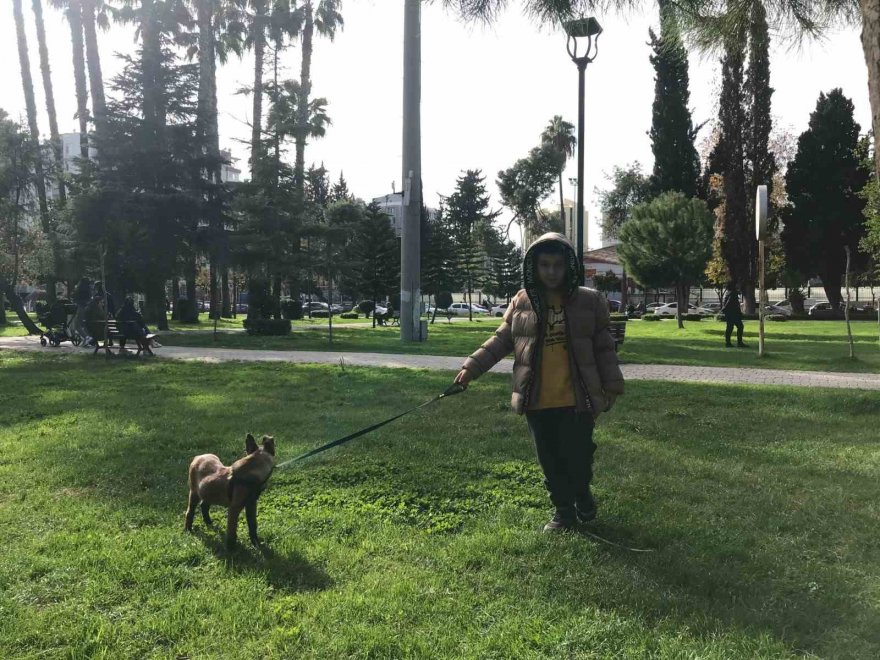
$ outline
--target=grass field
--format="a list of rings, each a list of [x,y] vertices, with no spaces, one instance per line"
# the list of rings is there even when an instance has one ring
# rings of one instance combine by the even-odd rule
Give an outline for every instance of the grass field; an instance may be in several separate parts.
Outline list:
[[[619,356],[623,362],[654,364],[662,363],[707,366],[725,366],[830,371],[880,372],[880,348],[877,324],[869,321],[852,322],[857,360],[849,360],[845,323],[797,321],[766,324],[767,356],[757,357],[758,322],[746,322],[745,339],[750,349],[729,349],[724,346],[724,324],[713,320],[686,323],[685,330],[679,330],[673,320],[652,323],[636,321],[628,323],[626,339]],[[496,328],[499,320],[486,318],[478,321],[449,323],[439,321],[429,327],[429,342],[407,345],[400,343],[398,328],[335,328],[332,351],[410,353],[465,356],[477,348]],[[161,342],[171,345],[280,350],[326,350],[330,348],[325,322],[286,337],[250,337],[246,335],[221,335],[215,345],[213,338],[202,334],[165,336]]]
[[[187,463],[196,453],[215,452],[228,462],[239,456],[246,431],[276,435],[280,460],[422,401],[446,386],[447,376],[426,372],[328,367],[89,360],[81,356],[15,355],[0,352],[0,529],[6,550],[0,566],[0,646],[4,658],[287,658],[834,657],[871,658],[880,656],[880,545],[880,460],[876,451],[877,395],[865,392],[633,382],[615,410],[599,422],[595,488],[601,511],[594,532],[657,552],[631,554],[579,536],[547,537],[539,532],[550,511],[522,419],[509,412],[507,378],[487,377],[459,395],[289,471],[278,471],[260,504],[260,531],[267,549],[262,553],[246,546],[228,555],[217,531],[182,532]]]

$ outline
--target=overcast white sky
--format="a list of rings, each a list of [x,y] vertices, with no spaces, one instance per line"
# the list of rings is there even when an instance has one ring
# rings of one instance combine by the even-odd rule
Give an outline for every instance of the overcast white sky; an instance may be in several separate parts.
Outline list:
[[[577,117],[577,72],[566,53],[562,33],[538,28],[512,8],[492,28],[466,25],[434,5],[423,8],[423,93],[422,97],[423,171],[426,203],[436,207],[438,193],[449,194],[461,169],[482,169],[497,207],[500,203],[495,182],[498,170],[508,167],[538,143],[541,130],[552,116],[559,113],[574,124]],[[354,194],[366,199],[390,192],[393,181],[400,190],[403,0],[347,0],[342,7],[346,25],[334,43],[316,41],[313,69],[313,93],[327,97],[332,124],[326,137],[307,148],[307,162],[323,162],[335,178],[342,169]],[[614,165],[639,160],[650,170],[652,159],[647,131],[650,127],[654,72],[649,62],[648,27],[656,22],[656,8],[644,14],[598,17],[604,27],[598,58],[587,71],[586,148],[587,206],[591,209],[590,246],[598,246],[594,186],[604,184],[604,176]],[[866,132],[870,125],[866,70],[857,30],[852,28],[795,50],[775,42],[772,57],[773,110],[778,125],[798,134],[804,130],[819,93],[839,86],[855,103],[857,120]],[[242,160],[239,165],[246,170],[247,153],[251,100],[234,92],[252,79],[252,61],[248,55],[243,61],[232,61],[219,71],[220,142]],[[60,13],[46,6],[46,23],[60,129],[64,132],[76,131],[74,88],[69,30]],[[25,116],[11,4],[2,0],[0,14],[0,106],[15,118]],[[691,55],[691,102],[695,123],[715,117],[719,67],[716,56]],[[134,50],[132,31],[117,26],[99,37],[106,80],[119,69],[114,53]],[[41,130],[48,132],[30,3],[24,3]],[[283,55],[288,77],[298,76],[300,55],[296,44]],[[575,175],[576,162],[571,160],[565,177],[566,197],[574,197],[567,178]]]

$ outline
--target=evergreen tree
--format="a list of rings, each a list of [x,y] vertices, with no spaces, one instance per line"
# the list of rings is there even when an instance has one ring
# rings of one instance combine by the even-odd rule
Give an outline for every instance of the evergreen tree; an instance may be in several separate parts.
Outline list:
[[[342,172],[340,170],[340,176],[336,183],[333,184],[330,191],[330,196],[331,200],[336,202],[341,201],[352,201],[354,198],[349,190],[347,182]]]
[[[688,54],[681,40],[676,19],[668,0],[660,0],[661,34],[660,38],[650,29],[650,44],[653,51],[650,60],[655,70],[655,91],[652,113],[652,126],[649,133],[654,157],[654,166],[651,182],[654,195],[669,191],[678,191],[689,197],[696,196],[700,174],[700,162],[694,143],[699,127],[694,128],[689,107],[689,85]]]
[[[388,293],[397,289],[400,279],[400,251],[398,241],[390,224],[388,216],[376,203],[367,206],[362,219],[353,229],[351,239],[345,252],[345,267],[340,274],[348,290],[357,291],[375,301],[383,300]]]
[[[745,120],[743,81],[744,54],[746,42],[744,30],[727,40],[722,64],[722,87],[719,109],[720,139],[710,159],[720,166],[723,182],[723,206],[718,218],[716,230],[720,252],[725,262],[729,278],[736,283],[746,302],[746,312],[754,312],[755,306],[752,258],[755,253],[755,237],[750,217],[746,186],[744,130]]]
[[[612,173],[605,178],[612,184],[609,189],[598,191],[602,216],[600,220],[603,236],[607,238],[617,238],[620,228],[629,217],[633,208],[641,203],[649,201],[653,197],[651,179],[643,173],[641,164],[637,161],[624,167],[615,166]]]
[[[641,204],[633,209],[632,216],[621,228],[618,252],[627,270],[643,287],[675,287],[678,302],[677,313],[679,328],[683,327],[681,316],[682,310],[687,310],[690,286],[700,281],[711,253],[711,246],[713,219],[704,201],[694,198],[689,199],[679,192],[667,192],[647,203]]]
[[[502,204],[510,209],[514,216],[513,221],[519,224],[525,236],[534,233],[539,222],[540,206],[553,190],[564,156],[551,144],[545,144],[531,150],[526,158],[518,159],[514,165],[506,170],[499,171],[496,183],[501,195]]]
[[[853,104],[838,88],[820,96],[815,111],[810,115],[809,128],[799,138],[796,156],[788,166],[785,180],[790,204],[783,212],[784,227],[782,233],[787,262],[807,277],[819,275],[831,306],[836,310],[841,300],[841,281],[845,271],[845,247],[849,247],[854,254],[864,234],[863,215],[865,200],[859,195],[869,179],[859,149],[859,124],[855,121]]]
[[[423,234],[422,269],[422,291],[429,296],[433,296],[436,304],[436,297],[440,292],[458,290],[463,286],[463,282],[459,277],[459,273],[456,266],[455,242],[452,229],[448,224],[445,209],[441,209],[437,217],[427,222]]]
[[[446,216],[454,238],[457,269],[461,274],[470,305],[473,290],[481,286],[486,276],[488,257],[485,248],[485,232],[491,227],[492,221],[500,214],[490,210],[489,195],[485,185],[485,179],[480,170],[468,170],[457,179],[455,192],[446,199]],[[472,321],[472,313],[468,314]]]

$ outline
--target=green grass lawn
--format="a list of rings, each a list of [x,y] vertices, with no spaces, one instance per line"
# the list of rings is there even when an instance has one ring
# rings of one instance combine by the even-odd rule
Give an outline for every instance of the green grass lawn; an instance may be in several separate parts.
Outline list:
[[[713,320],[687,322],[684,330],[679,330],[673,319],[652,323],[637,321],[628,323],[626,339],[620,354],[621,361],[633,363],[745,367],[846,372],[880,372],[880,346],[877,323],[869,321],[852,322],[857,360],[849,360],[845,323],[833,321],[812,321],[766,322],[767,353],[762,359],[757,356],[758,321],[747,321],[745,339],[750,345],[747,350],[724,348],[724,324]],[[371,327],[371,321],[363,318],[356,321],[335,319],[333,324],[356,325],[361,327],[335,327],[330,345],[326,318],[293,322],[294,333],[285,337],[251,337],[242,332],[228,332],[241,329],[242,318],[221,321],[217,340],[208,332],[214,327],[207,317],[199,325],[172,324],[172,333],[163,335],[161,342],[167,345],[276,350],[330,350],[348,352],[410,353],[461,356],[469,354],[491,335],[498,324],[498,319],[489,318],[451,323],[441,320],[429,326],[429,342],[415,344],[402,344],[397,327]],[[0,336],[26,334],[19,325],[0,326]]]
[[[783,323],[766,322],[767,355],[761,359],[757,355],[758,321],[746,322],[745,340],[750,344],[750,349],[729,349],[724,347],[724,324],[713,320],[686,323],[685,330],[679,330],[673,319],[652,323],[636,321],[628,323],[626,339],[620,354],[622,362],[656,364],[656,363],[830,371],[880,372],[880,349],[877,324],[869,321],[852,322],[857,360],[849,360],[845,324],[841,322],[792,321]],[[429,326],[429,342],[409,345],[400,343],[398,328],[342,328],[335,330],[332,350],[351,352],[413,353],[464,356],[476,349],[497,327],[498,319],[486,318],[472,322],[448,323],[441,321]],[[171,345],[280,350],[327,350],[331,348],[325,321],[285,337],[250,337],[246,335],[221,335],[217,343],[203,335],[170,335],[163,337],[162,342]]]
[[[445,387],[449,377],[428,372],[269,364],[192,364],[5,352],[0,354],[0,525],[5,548],[0,566],[0,646],[4,658],[257,658],[802,657],[874,658],[880,656],[880,545],[880,460],[876,451],[877,395],[864,392],[637,382],[599,425],[595,489],[601,510],[596,533],[657,552],[634,555],[580,536],[546,537],[539,532],[550,511],[523,421],[508,410],[508,379],[488,376],[463,393],[292,470],[277,472],[260,504],[260,528],[267,550],[224,551],[220,534],[197,523],[194,536],[182,533],[187,464],[195,453],[216,452],[228,463],[240,454],[246,432],[275,434],[282,459],[423,401]]]

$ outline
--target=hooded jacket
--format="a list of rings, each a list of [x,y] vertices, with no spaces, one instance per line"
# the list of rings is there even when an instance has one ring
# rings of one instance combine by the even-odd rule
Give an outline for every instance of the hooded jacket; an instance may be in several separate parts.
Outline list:
[[[575,393],[576,408],[582,412],[591,411],[595,417],[610,409],[616,397],[624,392],[624,382],[615,351],[614,341],[608,329],[610,317],[606,301],[597,291],[578,285],[578,260],[573,246],[562,234],[548,232],[536,240],[527,250],[523,264],[523,277],[525,288],[519,291],[508,306],[501,324],[494,335],[464,361],[463,367],[475,378],[488,371],[509,353],[514,352],[514,364],[512,382],[512,406],[519,415],[528,411],[538,392],[540,368],[539,363],[546,327],[547,305],[537,276],[535,258],[536,247],[547,242],[557,242],[563,246],[566,271],[563,298],[571,378]]]

